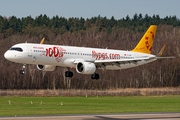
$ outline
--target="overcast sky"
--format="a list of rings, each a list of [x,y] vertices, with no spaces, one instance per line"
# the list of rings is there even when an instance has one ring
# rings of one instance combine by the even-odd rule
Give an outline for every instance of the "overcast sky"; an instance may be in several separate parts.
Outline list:
[[[41,14],[45,14],[49,17],[51,18],[54,16],[58,15],[59,17],[63,17],[67,18],[72,17],[78,17],[89,18],[100,15],[101,17],[105,17],[110,18],[113,16],[117,19],[125,18],[128,15],[132,18],[135,13],[144,15],[147,14],[150,16],[155,15],[153,14],[158,15],[162,18],[166,17],[167,16],[174,16],[174,15],[178,18],[180,18],[180,0],[1,0],[0,3],[0,15],[4,17],[4,16],[8,17],[13,16],[15,16],[19,18],[30,16],[34,18],[40,15]]]

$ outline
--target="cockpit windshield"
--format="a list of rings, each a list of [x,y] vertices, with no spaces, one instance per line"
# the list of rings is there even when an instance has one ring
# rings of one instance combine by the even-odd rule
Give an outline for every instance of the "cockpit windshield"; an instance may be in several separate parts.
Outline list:
[[[23,52],[23,49],[19,47],[13,47],[9,49],[11,50],[15,50],[16,51]]]

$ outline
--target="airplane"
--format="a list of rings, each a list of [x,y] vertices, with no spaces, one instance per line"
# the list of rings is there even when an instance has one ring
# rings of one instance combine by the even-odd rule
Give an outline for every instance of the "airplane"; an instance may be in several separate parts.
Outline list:
[[[159,54],[160,55],[155,55],[151,54],[153,44],[155,37],[157,26],[155,25],[151,25],[145,33],[135,48],[130,51],[125,50],[103,49],[99,48],[81,47],[72,46],[54,45],[44,44],[44,39],[42,40],[40,44],[28,43],[21,43],[14,45],[8,50],[5,52],[4,57],[11,62],[20,63],[24,65],[20,71],[20,74],[25,74],[25,65],[28,64],[32,64],[37,65],[37,69],[39,70],[46,71],[54,71],[57,66],[65,67],[68,69],[65,73],[65,77],[73,77],[73,72],[69,70],[71,69],[69,68],[75,68],[78,74],[90,74],[92,79],[97,79],[97,81],[100,77],[98,73],[96,72],[98,69],[117,70],[126,69],[130,68],[135,67],[149,63],[161,58],[169,58],[167,57],[159,57],[161,56],[165,46],[163,48]]]

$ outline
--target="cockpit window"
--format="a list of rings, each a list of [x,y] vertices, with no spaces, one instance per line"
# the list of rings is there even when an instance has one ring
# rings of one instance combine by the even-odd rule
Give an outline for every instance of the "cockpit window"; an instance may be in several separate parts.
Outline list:
[[[16,51],[23,52],[23,49],[18,47],[13,47],[9,49],[11,50],[15,50]]]

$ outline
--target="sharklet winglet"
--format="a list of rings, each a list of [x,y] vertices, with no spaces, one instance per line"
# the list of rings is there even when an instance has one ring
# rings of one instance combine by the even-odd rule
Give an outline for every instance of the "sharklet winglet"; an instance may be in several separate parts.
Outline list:
[[[40,44],[44,44],[45,40],[45,38],[43,38],[40,43]]]

